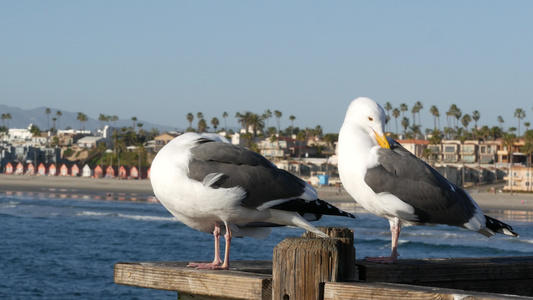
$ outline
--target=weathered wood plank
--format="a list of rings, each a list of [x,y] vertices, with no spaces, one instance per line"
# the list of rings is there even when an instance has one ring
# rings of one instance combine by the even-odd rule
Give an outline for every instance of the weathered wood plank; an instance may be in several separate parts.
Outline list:
[[[259,265],[265,265],[261,262],[257,262],[250,261],[244,262],[232,263],[232,270],[224,271],[200,270],[186,267],[187,262],[164,262],[116,263],[114,271],[115,272],[114,279],[116,284],[130,285],[140,287],[174,291],[203,296],[231,299],[271,299],[272,289],[272,279],[271,275],[261,274],[267,272],[269,268],[253,267]],[[238,268],[257,271],[262,270],[262,273],[252,273],[241,271],[237,271]]]
[[[523,257],[497,257],[475,258],[429,259],[418,260],[412,259],[398,260],[396,264],[378,264],[361,261],[356,262],[359,273],[359,279],[374,282],[384,282],[399,283],[458,289],[465,289],[475,291],[511,294],[533,296],[533,255]]]
[[[326,283],[324,289],[324,300],[367,299],[387,300],[392,299],[408,299],[413,300],[440,299],[444,300],[465,299],[475,299],[479,300],[490,299],[500,299],[505,300],[523,299],[527,298],[513,295],[493,294],[460,290],[397,284],[376,282],[362,282],[344,283],[336,282]]]

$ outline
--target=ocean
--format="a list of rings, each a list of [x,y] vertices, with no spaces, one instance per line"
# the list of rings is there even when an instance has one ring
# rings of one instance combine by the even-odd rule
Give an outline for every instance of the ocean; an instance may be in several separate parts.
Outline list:
[[[176,293],[113,284],[113,265],[118,262],[161,261],[210,261],[213,257],[213,239],[211,235],[190,229],[173,218],[162,205],[136,198],[87,195],[72,195],[56,193],[21,193],[0,191],[0,222],[1,226],[0,263],[0,299],[176,299]],[[533,213],[522,211],[495,211],[486,213],[512,225],[521,236],[517,238],[498,235],[489,239],[479,234],[459,228],[444,226],[403,228],[400,238],[399,252],[402,258],[434,258],[533,255]],[[321,226],[339,226],[353,228],[355,232],[355,245],[358,259],[368,256],[390,255],[390,235],[387,221],[369,214],[356,211],[357,220],[335,217],[325,217],[315,224]],[[271,260],[274,247],[286,237],[302,235],[303,230],[295,228],[274,228],[269,238],[261,240],[251,238],[233,239],[231,260]],[[350,210],[354,206],[347,206],[342,209]]]

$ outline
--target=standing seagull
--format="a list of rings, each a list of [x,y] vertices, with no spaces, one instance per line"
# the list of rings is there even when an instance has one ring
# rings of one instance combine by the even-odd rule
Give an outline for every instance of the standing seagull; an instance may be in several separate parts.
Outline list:
[[[496,232],[517,237],[511,226],[485,215],[474,200],[461,188],[451,183],[435,170],[412,154],[392,139],[384,136],[385,112],[381,106],[369,98],[357,98],[350,104],[343,124],[339,134],[338,151],[338,166],[341,180],[345,188],[352,197],[368,211],[389,220],[392,240],[391,244],[392,252],[390,257],[380,257],[366,258],[367,262],[394,263],[399,255],[397,249],[401,226],[443,224],[466,228],[480,233],[488,237]]]
[[[215,238],[215,257],[213,263],[189,263],[191,267],[211,269],[228,269],[231,238],[236,237],[250,236],[258,238],[265,238],[270,234],[271,226],[297,226],[310,231],[321,237],[329,237],[308,222],[320,219],[323,214],[344,216],[354,218],[354,216],[318,199],[316,190],[304,181],[277,167],[261,155],[246,149],[228,143],[216,134],[206,134],[186,133],[174,139],[160,150],[152,163],[150,176],[153,190],[158,200],[181,222],[194,229],[213,234]],[[220,254],[220,236],[225,231],[226,246],[223,263]]]

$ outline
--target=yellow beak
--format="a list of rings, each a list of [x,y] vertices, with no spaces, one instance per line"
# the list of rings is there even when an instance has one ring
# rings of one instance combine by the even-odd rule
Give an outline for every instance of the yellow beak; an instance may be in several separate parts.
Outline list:
[[[376,138],[377,141],[379,145],[383,148],[391,149],[390,148],[390,146],[385,135],[381,135],[377,133],[374,131]]]

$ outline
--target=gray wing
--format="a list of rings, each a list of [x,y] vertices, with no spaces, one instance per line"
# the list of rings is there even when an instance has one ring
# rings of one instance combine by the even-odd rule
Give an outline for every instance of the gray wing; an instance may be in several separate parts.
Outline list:
[[[364,181],[377,193],[387,192],[394,195],[403,201],[414,207],[417,220],[410,220],[422,223],[444,224],[462,226],[474,215],[476,207],[464,190],[452,184],[434,169],[395,142],[390,149],[378,149],[379,165],[367,171]]]
[[[193,157],[189,165],[189,177],[202,182],[207,175],[212,174],[224,174],[211,187],[215,187],[229,188],[239,186],[245,189],[247,193],[246,197],[242,203],[243,207],[256,208],[270,201],[281,199],[297,198],[303,194],[305,189],[305,183],[299,178],[283,170],[279,169],[264,157],[252,151],[231,144],[209,141],[204,141],[191,149]]]

